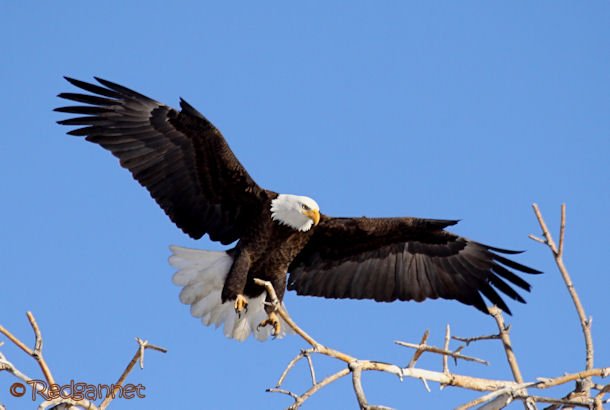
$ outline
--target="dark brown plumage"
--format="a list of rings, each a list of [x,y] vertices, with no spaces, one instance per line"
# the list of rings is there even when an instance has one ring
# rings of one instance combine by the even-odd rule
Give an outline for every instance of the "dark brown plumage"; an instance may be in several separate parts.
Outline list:
[[[514,300],[524,303],[523,299],[507,282],[529,291],[530,285],[505,267],[528,273],[540,273],[535,270],[507,259],[499,254],[514,254],[518,252],[491,247],[461,238],[442,229],[458,222],[410,218],[329,218],[325,217],[316,228],[310,241],[290,266],[289,290],[294,290],[301,295],[323,296],[329,298],[372,299],[379,301],[409,300],[422,301],[427,298],[455,299],[465,304],[474,306],[484,312],[488,312],[482,294],[509,314],[510,310],[494,288],[498,289]]]
[[[206,118],[182,99],[180,112],[120,85],[101,79],[96,78],[104,87],[65,77],[70,83],[96,95],[61,93],[59,97],[89,105],[59,107],[55,111],[85,115],[57,122],[63,125],[85,126],[67,133],[76,136],[86,136],[86,140],[104,147],[120,160],[121,166],[128,169],[136,180],[146,188],[159,205],[177,226],[194,239],[198,239],[207,233],[211,239],[226,244],[236,241],[253,218],[260,213],[259,207],[268,194],[257,185],[237,159],[220,133]]]
[[[334,218],[320,214],[316,203],[309,198],[278,194],[258,186],[233,154],[221,133],[201,114],[182,99],[180,112],[120,85],[98,78],[99,86],[66,77],[72,85],[90,93],[61,93],[58,97],[84,104],[57,108],[56,111],[79,115],[59,122],[63,125],[80,126],[68,134],[80,136],[109,150],[150,194],[176,225],[196,240],[206,234],[213,240],[226,244],[238,241],[234,248],[219,255],[175,248],[172,263],[180,269],[173,280],[185,287],[180,298],[192,306],[192,313],[202,317],[205,324],[225,322],[225,334],[229,321],[233,327],[230,337],[243,338],[241,315],[234,319],[216,309],[235,299],[235,310],[243,311],[247,302],[264,291],[253,283],[253,277],[271,280],[281,300],[289,271],[288,288],[300,294],[334,298],[373,299],[378,301],[411,300],[421,301],[427,298],[454,299],[487,313],[484,297],[510,314],[509,309],[498,291],[519,302],[525,302],[512,286],[529,291],[531,286],[512,271],[533,274],[539,272],[501,256],[517,252],[487,246],[458,236],[443,230],[457,221],[410,218]],[[222,282],[222,292],[208,282],[215,274]],[[214,267],[226,261],[227,266],[219,274]],[[209,294],[219,299],[216,304],[207,303]],[[239,299],[245,294],[248,300]]]

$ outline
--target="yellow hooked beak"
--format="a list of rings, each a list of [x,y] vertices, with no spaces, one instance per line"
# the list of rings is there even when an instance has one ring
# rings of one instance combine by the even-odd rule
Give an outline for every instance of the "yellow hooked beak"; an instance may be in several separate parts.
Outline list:
[[[314,226],[318,225],[318,224],[320,220],[320,215],[319,210],[311,209],[313,210],[308,210],[303,212],[303,214],[309,217],[314,222]]]

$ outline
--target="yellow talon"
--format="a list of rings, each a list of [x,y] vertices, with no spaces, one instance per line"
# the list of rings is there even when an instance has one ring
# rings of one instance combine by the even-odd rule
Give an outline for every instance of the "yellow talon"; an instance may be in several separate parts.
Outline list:
[[[272,312],[268,314],[268,318],[263,321],[259,324],[257,328],[266,327],[264,326],[270,325],[273,327],[272,336],[275,337],[279,336],[281,329],[281,325],[279,319],[279,318],[275,312]]]
[[[247,300],[242,294],[238,294],[237,296],[234,305],[235,311],[240,317],[242,312],[247,312],[248,301]]]

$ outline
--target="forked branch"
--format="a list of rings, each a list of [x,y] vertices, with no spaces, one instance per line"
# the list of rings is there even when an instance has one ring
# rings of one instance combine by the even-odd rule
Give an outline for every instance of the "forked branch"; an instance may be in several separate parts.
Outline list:
[[[42,386],[39,380],[33,379],[23,373],[0,352],[0,371],[7,371],[17,378],[30,385],[45,398],[53,396],[50,392],[53,386],[58,387],[52,375],[51,371],[42,354],[43,342],[42,334],[35,318],[31,312],[27,312],[27,316],[35,336],[34,348],[30,348],[22,341],[11,332],[0,324],[0,333],[27,354],[36,360],[47,382],[46,387]],[[97,406],[92,402],[82,397],[54,397],[41,403],[38,408],[40,410],[50,409],[62,404],[70,408],[73,406],[90,410],[105,410],[115,397],[114,391],[112,394],[108,394],[101,404]],[[127,377],[130,373],[137,362],[140,361],[140,367],[143,368],[144,353],[145,349],[150,349],[159,351],[165,353],[167,350],[159,346],[153,345],[137,337],[138,348],[132,359],[115,384],[113,385],[115,390],[122,387]],[[5,408],[0,404],[0,410]],[[59,391],[56,387],[54,390]]]
[[[33,314],[28,311],[27,313],[27,317],[35,336],[34,348],[30,348],[13,334],[1,325],[0,326],[0,333],[4,334],[9,340],[31,357],[35,359],[39,366],[48,384],[54,384],[55,382],[50,370],[42,354],[43,343],[42,334]]]
[[[537,204],[535,202],[532,206],[537,219],[545,239],[543,240],[533,235],[529,235],[532,240],[546,244],[552,252],[555,262],[559,270],[570,295],[577,313],[585,341],[585,355],[586,353],[585,368],[588,370],[594,368],[594,355],[593,340],[591,330],[591,319],[587,318],[584,308],[563,260],[563,254],[565,238],[566,224],[566,205],[562,203],[561,210],[560,228],[559,239],[559,246],[557,246]],[[590,389],[591,381],[589,378],[584,389]]]
[[[127,377],[133,369],[133,368],[138,361],[140,362],[140,368],[143,369],[144,367],[144,351],[147,349],[155,350],[164,353],[168,352],[165,348],[151,344],[147,341],[140,338],[136,338],[137,344],[138,342],[138,347],[133,357],[121,375],[118,380],[114,385],[118,389],[122,387]],[[115,397],[113,393],[112,395],[107,395],[99,407],[100,410],[106,409]]]

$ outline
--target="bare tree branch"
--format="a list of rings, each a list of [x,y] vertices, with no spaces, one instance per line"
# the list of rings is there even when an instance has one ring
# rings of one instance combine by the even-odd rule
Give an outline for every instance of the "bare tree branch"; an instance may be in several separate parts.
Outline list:
[[[423,349],[417,348],[417,349],[414,353],[407,367],[412,368],[414,367],[416,363],[423,353],[424,351]],[[426,329],[422,337],[418,346],[425,346],[430,333],[428,329]]]
[[[314,385],[308,390],[299,397],[299,401],[294,404],[291,408],[297,408],[306,400],[322,388],[347,375],[351,372],[347,367],[327,377],[318,383]]]
[[[604,378],[610,376],[610,367],[605,368],[599,368],[587,370],[580,372],[569,374],[562,376],[554,378],[538,378],[539,382],[536,386],[536,388],[544,389],[564,384],[571,381],[587,379],[596,376]]]
[[[34,316],[31,312],[27,312],[27,316],[35,336],[35,344],[34,349],[31,349],[11,332],[0,324],[0,333],[4,334],[10,341],[30,356],[34,358],[39,365],[43,373],[48,384],[44,387],[38,382],[21,372],[0,352],[0,371],[7,371],[39,391],[44,398],[49,397],[48,390],[53,386],[58,387],[42,354],[43,342],[42,334]],[[76,407],[91,410],[102,410],[106,408],[115,397],[114,392],[106,397],[99,407],[88,400],[83,398],[77,400],[71,397],[63,397],[53,398],[43,401],[38,407],[39,410],[54,408],[64,408],[69,409]],[[145,348],[159,351],[165,353],[166,349],[149,343],[139,338],[135,338],[139,345],[138,350],[117,382],[114,386],[118,388],[122,386],[127,376],[139,360],[141,368],[144,365],[143,358]],[[4,409],[0,403],[0,410]],[[0,347],[4,344],[0,341]]]
[[[450,335],[450,326],[448,323],[446,326],[446,330],[444,344],[443,350],[446,352],[449,351]],[[442,361],[443,366],[443,373],[449,374],[448,359],[448,355],[444,355],[442,356],[443,362]],[[455,354],[460,352],[454,352],[454,354]],[[486,364],[488,364],[487,361]]]
[[[137,362],[140,361],[141,368],[143,368],[143,364],[144,352],[147,348],[165,353],[168,351],[165,348],[148,343],[148,341],[139,338],[135,338],[138,344],[138,348],[132,359],[128,364],[116,383],[114,384],[117,388],[122,387],[127,377],[130,373]],[[105,410],[115,397],[114,393],[106,396],[106,397],[99,406],[100,410]]]
[[[15,366],[11,362],[7,360],[5,356],[0,352],[0,371],[7,371],[17,378],[27,383],[32,380],[32,379],[23,373]]]
[[[471,343],[478,341],[487,340],[496,340],[500,339],[501,341],[501,337],[502,337],[500,333],[497,334],[472,337],[467,338],[465,337],[452,336],[452,339],[455,340],[460,341],[468,345]],[[510,324],[506,327],[510,330]]]
[[[288,390],[279,388],[275,387],[277,388],[270,388],[266,389],[267,392],[278,393],[288,395],[294,399],[296,403],[299,400],[300,396]]]
[[[288,395],[294,399],[294,403],[288,407],[291,409],[298,409],[305,401],[319,390],[324,387],[333,382],[351,373],[350,372],[349,368],[345,368],[329,376],[320,382],[312,385],[312,387],[304,393],[300,395],[288,390],[277,388],[279,387],[266,389],[267,392],[278,393]]]
[[[292,359],[289,363],[277,382],[276,387],[279,388],[288,374],[291,369],[303,358],[307,358],[310,369],[310,373],[312,380],[312,385],[315,385],[316,383],[315,371],[311,359],[311,354],[313,351],[313,349],[302,349],[299,354]]]
[[[605,394],[610,392],[610,384],[608,384],[604,386],[594,386],[599,390],[598,394],[594,397],[594,410],[603,410],[604,399],[603,398]],[[605,401],[608,402],[608,400]]]
[[[586,370],[594,369],[594,354],[593,341],[591,331],[591,321],[587,319],[585,311],[569,274],[563,260],[563,254],[566,225],[566,206],[562,203],[561,210],[560,235],[560,239],[559,248],[556,245],[538,206],[535,202],[532,206],[546,241],[545,242],[552,252],[557,266],[567,287],[569,293],[571,297],[578,315],[585,341],[586,353]],[[588,378],[585,389],[589,389],[592,381]]]
[[[456,408],[456,410],[464,410],[469,409],[477,405],[488,402],[494,400],[498,397],[508,395],[512,396],[514,391],[534,385],[536,383],[525,383],[520,385],[508,386],[489,393],[471,401],[463,405]]]
[[[4,334],[9,340],[31,357],[35,359],[44,375],[49,385],[55,383],[54,379],[42,353],[42,345],[43,345],[41,333],[37,323],[32,313],[28,311],[27,313],[27,317],[34,332],[35,336],[35,345],[34,349],[31,349],[9,331],[0,324],[0,333]]]
[[[429,352],[443,355],[445,357],[449,356],[458,359],[474,362],[485,365],[489,365],[489,363],[482,359],[474,357],[464,355],[447,350],[425,344],[414,344],[406,342],[399,341],[395,341],[395,344],[406,347],[417,349],[416,351],[421,353],[425,352]],[[408,367],[414,367],[409,365]]]
[[[566,406],[574,407],[574,406],[586,408],[590,408],[590,404],[587,403],[580,400],[558,399],[548,397],[531,395],[526,397],[533,400],[536,402],[543,403],[547,403],[557,405],[561,408],[561,407]],[[516,395],[515,397],[519,399],[523,399],[527,396]]]
[[[507,359],[514,378],[517,383],[523,383],[522,375],[517,362],[516,356],[513,351],[512,344],[509,333],[509,328],[505,325],[501,310],[495,306],[488,307],[489,312],[495,320],[499,330],[501,339],[502,340]]]
[[[610,373],[610,368],[593,369],[550,379],[541,379],[537,381],[527,383],[504,380],[485,379],[452,373],[445,371],[439,372],[411,367],[402,367],[392,364],[369,360],[360,360],[342,352],[324,346],[300,328],[295,323],[277,301],[274,289],[270,282],[255,279],[255,283],[265,288],[270,298],[276,300],[274,304],[280,317],[313,348],[306,350],[310,354],[320,354],[334,358],[347,364],[347,368],[341,370],[314,384],[304,393],[300,395],[280,388],[279,383],[276,388],[266,391],[285,394],[290,396],[295,400],[290,409],[297,409],[310,397],[323,387],[351,373],[355,393],[361,408],[371,409],[384,407],[368,405],[361,382],[361,374],[365,371],[379,371],[398,376],[401,380],[406,377],[422,380],[427,388],[427,382],[436,382],[442,385],[458,387],[471,390],[493,392],[489,395],[484,396],[468,407],[485,402],[485,400],[496,400],[487,408],[502,408],[496,406],[503,402],[507,403],[513,399],[523,400],[530,410],[534,406],[534,400],[522,389],[527,388],[543,389],[571,381],[593,376],[607,377]],[[283,382],[289,372],[299,360],[306,356],[301,352],[289,364],[279,380]],[[463,355],[443,349],[437,348],[439,354],[463,358]],[[427,352],[431,346],[412,343],[411,347]],[[502,321],[499,325],[505,333],[507,328]],[[483,340],[481,337],[462,340]],[[426,341],[428,335],[424,334],[422,341]],[[509,395],[500,399],[501,395]],[[510,348],[510,339],[507,344]]]
[[[353,368],[350,364],[350,369],[352,373],[352,380],[355,393],[361,410],[368,409],[368,403],[361,382],[362,368],[354,364]]]
[[[4,334],[10,341],[35,360],[38,364],[49,386],[55,383],[54,379],[48,366],[42,355],[42,351],[43,341],[41,332],[33,314],[28,311],[27,316],[29,322],[33,330],[35,337],[35,348],[31,349],[11,332],[0,324],[0,333]],[[0,352],[0,371],[5,370],[12,374],[17,378],[31,385],[39,391],[44,393],[44,388],[37,383],[33,383],[33,379],[23,373],[14,365]],[[78,406],[91,410],[99,410],[94,404],[84,399],[79,401]],[[56,405],[62,403],[66,403],[66,399],[60,399],[54,401]],[[47,401],[41,404],[39,408],[48,408]],[[75,403],[68,403],[72,405]]]
[[[361,410],[392,410],[391,408],[383,406],[377,405],[370,405],[367,400],[363,389],[361,380],[362,372],[362,368],[359,361],[354,362],[350,363],[349,368],[352,374],[352,380],[356,396]]]
[[[96,410],[100,409],[92,403],[84,399],[82,400],[75,400],[68,398],[63,398],[59,397],[59,398],[42,402],[38,407],[38,410],[56,409],[77,410],[75,409]],[[64,405],[63,408],[59,406]]]

